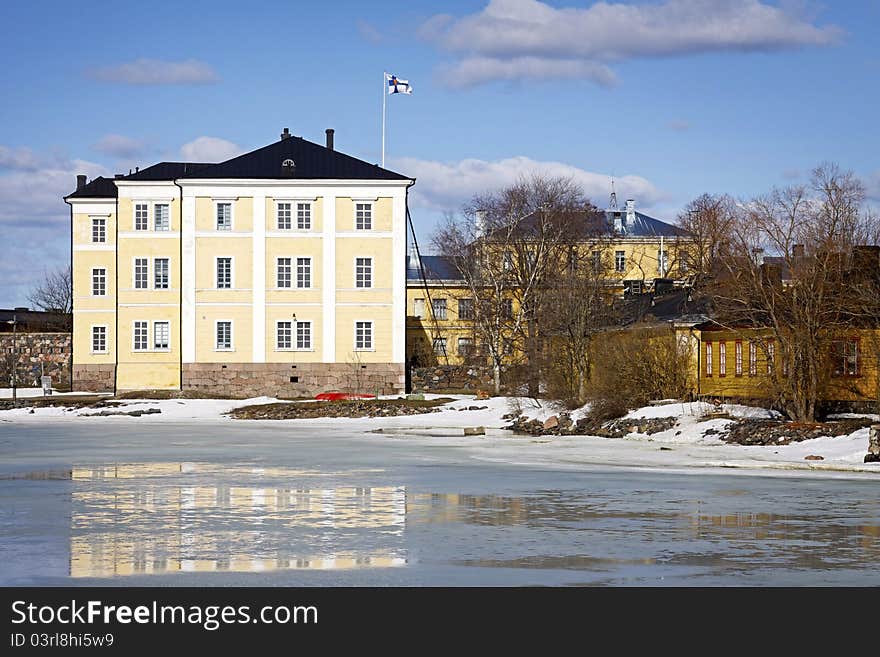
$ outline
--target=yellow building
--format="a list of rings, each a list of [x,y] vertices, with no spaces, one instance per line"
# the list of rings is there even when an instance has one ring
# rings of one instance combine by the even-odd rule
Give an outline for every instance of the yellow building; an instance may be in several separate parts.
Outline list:
[[[406,208],[408,189],[415,180],[335,151],[331,129],[323,146],[292,135],[285,129],[278,142],[218,164],[165,162],[114,179],[78,177],[77,190],[64,199],[71,207],[74,303],[73,354],[74,388],[98,390],[179,389],[234,396],[265,394],[288,396],[308,395],[327,390],[353,390],[354,380],[364,393],[403,391],[405,350]]]

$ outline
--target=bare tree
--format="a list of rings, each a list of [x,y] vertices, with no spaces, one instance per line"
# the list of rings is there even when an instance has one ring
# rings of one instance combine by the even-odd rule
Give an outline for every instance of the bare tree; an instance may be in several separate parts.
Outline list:
[[[45,272],[43,278],[31,291],[27,296],[28,301],[34,309],[44,311],[68,314],[72,313],[72,279],[71,266],[67,266],[52,272]]]

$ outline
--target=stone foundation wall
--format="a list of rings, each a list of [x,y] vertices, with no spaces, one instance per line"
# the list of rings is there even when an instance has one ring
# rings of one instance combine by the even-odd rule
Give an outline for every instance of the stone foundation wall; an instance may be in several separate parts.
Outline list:
[[[372,363],[360,365],[341,363],[315,363],[294,365],[282,363],[199,363],[183,365],[182,380],[183,390],[190,390],[205,394],[234,398],[246,398],[265,395],[279,397],[312,397],[321,392],[334,391],[380,395],[399,394],[405,392],[405,369],[402,363]]]
[[[411,385],[412,392],[440,392],[464,390],[469,391],[485,390],[490,391],[494,390],[493,372],[491,367],[487,367],[456,365],[439,365],[430,367],[415,367],[410,369]],[[505,384],[509,376],[509,372],[502,370],[502,388],[507,389]]]
[[[115,378],[115,364],[74,364],[73,369],[73,390],[78,391],[103,392],[114,392]]]
[[[71,333],[23,333],[19,332],[14,335],[10,333],[0,333],[0,387],[11,387],[13,367],[15,371],[16,385],[20,387],[41,387],[40,376],[45,375],[52,377],[53,387],[68,387],[70,380]]]

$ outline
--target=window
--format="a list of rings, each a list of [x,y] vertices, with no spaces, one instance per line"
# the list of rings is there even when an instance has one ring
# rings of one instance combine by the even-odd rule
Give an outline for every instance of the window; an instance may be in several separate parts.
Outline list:
[[[512,300],[510,299],[504,299],[501,303],[501,313],[503,318],[508,319],[512,319],[513,315]]]
[[[148,321],[135,321],[133,327],[133,347],[134,351],[144,351],[148,349]]]
[[[432,310],[434,318],[439,320],[443,320],[447,319],[447,300],[444,298],[437,299],[432,299]]]
[[[642,293],[643,289],[643,281],[639,280],[628,280],[624,282],[624,292],[625,296],[638,295]]]
[[[774,372],[775,360],[775,341],[771,339],[767,344],[767,374],[771,376]]]
[[[302,257],[296,259],[296,277],[296,287],[304,289],[311,288],[311,257]]]
[[[288,202],[278,202],[276,214],[277,222],[277,228],[280,230],[289,230],[292,226],[291,222],[292,212],[291,210],[292,204]]]
[[[835,340],[832,344],[831,356],[832,358],[832,374],[835,376],[847,376],[854,377],[859,375],[859,357],[860,345],[858,339],[847,339],[845,340]]]
[[[690,267],[690,254],[686,252],[679,252],[678,255],[679,266],[679,270],[681,274],[685,274],[689,271]]]
[[[276,264],[277,280],[277,288],[290,288],[292,283],[292,259],[288,257],[277,258]]]
[[[297,203],[297,230],[311,230],[311,203]]]
[[[462,357],[466,357],[470,356],[473,352],[473,340],[470,338],[458,338],[458,352]]]
[[[568,269],[571,271],[576,271],[578,267],[578,255],[577,248],[571,245],[568,250]]]
[[[593,271],[596,272],[600,271],[602,263],[602,255],[601,251],[595,250],[591,252],[591,266]]]
[[[626,258],[625,251],[615,251],[615,272],[624,272],[625,270]]]
[[[154,258],[154,289],[169,289],[169,258]]]
[[[153,323],[154,345],[154,350],[168,350],[169,346],[170,326],[168,321],[158,321]]]
[[[154,204],[154,229],[157,231],[166,231],[170,230],[170,225],[169,204]]]
[[[505,271],[509,271],[513,270],[513,254],[509,251],[503,251],[502,269]]]
[[[373,349],[373,321],[357,321],[355,324],[355,350],[369,350]]]
[[[749,376],[757,376],[757,343],[754,341],[749,341]]]
[[[232,257],[218,257],[216,261],[217,277],[217,289],[232,289]]]
[[[216,350],[223,351],[232,351],[232,321],[216,321]]]
[[[106,296],[106,269],[102,268],[97,268],[92,270],[92,296]]]
[[[667,274],[668,270],[668,250],[664,249],[665,250],[658,250],[658,271],[661,277],[663,277]]]
[[[136,231],[141,230],[146,231],[148,228],[148,208],[147,204],[141,203],[135,204],[135,225],[134,227]]]
[[[708,341],[705,344],[705,373],[707,377],[711,377],[713,373],[713,349],[712,342]]]
[[[92,243],[106,243],[106,219],[102,217],[92,217]]]
[[[148,289],[148,258],[135,258],[134,263],[134,289]]]
[[[372,258],[356,258],[356,288],[372,288]]]
[[[425,318],[425,298],[415,298],[414,301],[414,307],[413,311],[416,318],[421,319]]]
[[[106,353],[107,349],[107,326],[92,326],[92,353]]]
[[[466,298],[458,300],[458,313],[459,319],[466,320],[474,320],[474,306],[473,299]]]
[[[355,226],[356,230],[372,230],[372,203],[356,203],[356,217]]]
[[[442,356],[446,356],[447,353],[446,348],[446,338],[433,338],[433,351],[435,355]]]
[[[301,321],[296,324],[297,333],[296,344],[296,348],[300,350],[308,350],[312,348],[312,340],[311,321]]]
[[[742,376],[743,372],[743,365],[742,342],[737,340],[735,343],[735,376]]]
[[[722,341],[719,344],[719,376],[726,376],[726,342]]]
[[[231,202],[218,202],[216,205],[216,229],[219,231],[232,231],[232,206]]]
[[[292,348],[292,321],[279,321],[276,325],[276,348],[280,350],[284,349],[284,350]]]

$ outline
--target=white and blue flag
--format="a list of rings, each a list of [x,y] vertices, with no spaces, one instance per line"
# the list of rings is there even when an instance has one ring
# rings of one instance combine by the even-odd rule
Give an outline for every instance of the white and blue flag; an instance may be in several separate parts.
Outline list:
[[[406,94],[412,94],[412,88],[407,80],[403,80],[391,74],[386,73],[385,76],[389,95],[401,93]]]

